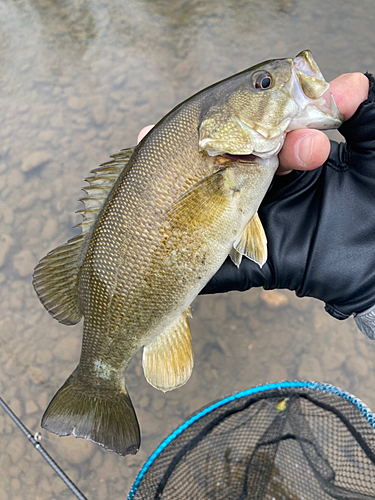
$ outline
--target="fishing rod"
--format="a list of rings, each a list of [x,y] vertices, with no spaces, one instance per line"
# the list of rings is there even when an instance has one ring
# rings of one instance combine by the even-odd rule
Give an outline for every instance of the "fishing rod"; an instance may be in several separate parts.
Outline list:
[[[0,405],[7,414],[19,428],[27,438],[31,442],[34,447],[42,456],[60,478],[72,492],[80,500],[88,500],[75,485],[71,480],[53,459],[43,447],[40,442],[41,435],[37,432],[34,436],[14,413],[11,409],[4,401],[0,396]]]

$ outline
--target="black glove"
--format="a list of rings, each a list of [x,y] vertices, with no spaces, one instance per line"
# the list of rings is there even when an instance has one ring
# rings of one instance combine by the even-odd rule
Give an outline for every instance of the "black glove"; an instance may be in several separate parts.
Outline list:
[[[324,301],[327,312],[339,319],[345,319],[352,314],[364,312],[362,317],[366,324],[369,314],[375,318],[375,284],[375,80],[372,75],[366,74],[370,82],[369,97],[358,108],[355,114],[340,127],[339,131],[346,138],[346,143],[331,142],[330,156],[323,166],[311,171],[295,171],[285,176],[276,176],[258,211],[268,239],[268,259],[262,269],[255,263],[244,257],[239,269],[228,259],[217,273],[200,293],[214,293],[235,290],[244,291],[252,287],[262,286],[266,289],[285,288],[295,291],[298,297],[310,296]],[[359,328],[371,337],[371,331],[364,331],[358,321]],[[373,331],[375,336],[375,320]]]

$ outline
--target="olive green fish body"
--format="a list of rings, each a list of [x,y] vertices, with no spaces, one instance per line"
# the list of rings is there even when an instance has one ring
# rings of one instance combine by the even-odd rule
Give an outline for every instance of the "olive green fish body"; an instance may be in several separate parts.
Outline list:
[[[340,126],[342,118],[333,101],[327,104],[328,87],[310,53],[306,50],[294,59],[282,59],[263,63],[205,89],[178,106],[159,122],[135,149],[122,151],[88,178],[81,235],[49,253],[37,266],[34,273],[34,286],[40,299],[50,313],[63,324],[75,324],[84,316],[82,352],[78,366],[52,400],[43,417],[42,426],[60,435],[74,435],[88,439],[122,455],[136,452],[140,443],[139,426],[124,382],[124,372],[133,355],[143,346],[143,369],[148,382],[162,391],[174,389],[187,381],[194,367],[189,324],[190,304],[228,256],[239,266],[244,255],[262,266],[267,258],[266,238],[257,211],[278,165],[277,154],[282,146],[287,131],[302,126],[324,128]]]
[[[234,164],[219,171],[218,177],[228,184],[227,193],[221,194],[213,183],[212,189],[228,203],[218,205],[213,217],[207,217],[204,208],[206,200],[202,199],[200,219],[196,210],[184,220],[171,209],[184,193],[217,170],[209,159],[198,152],[199,102],[181,109],[169,118],[174,128],[168,129],[168,121],[153,134],[135,153],[129,173],[119,182],[106,205],[95,229],[82,267],[79,288],[80,305],[85,321],[84,335],[94,339],[82,353],[81,362],[89,366],[108,354],[106,349],[113,351],[112,345],[116,344],[118,355],[111,353],[111,367],[123,371],[136,350],[148,343],[165,329],[166,325],[177,320],[226,258],[236,238],[257,209],[276,169],[256,164]],[[252,190],[259,194],[248,201]],[[230,236],[224,240],[223,234]]]
[[[88,251],[82,266],[79,288],[80,307],[91,335],[98,334],[97,352],[90,353],[95,358],[105,346],[107,336],[119,343],[120,360],[116,365],[116,369],[123,369],[126,363],[124,353],[133,354],[133,345],[137,349],[143,344],[140,335],[147,336],[149,331],[165,316],[168,307],[178,300],[169,290],[165,291],[165,267],[161,261],[159,270],[156,262],[161,258],[167,231],[163,230],[168,210],[182,193],[209,173],[205,160],[190,146],[198,140],[188,121],[174,135],[164,129],[158,130],[133,154],[130,170],[118,183],[105,205],[101,216],[93,233]],[[92,305],[97,302],[101,304],[100,309],[95,309]],[[197,116],[193,125],[197,126]],[[194,117],[192,112],[188,118]]]

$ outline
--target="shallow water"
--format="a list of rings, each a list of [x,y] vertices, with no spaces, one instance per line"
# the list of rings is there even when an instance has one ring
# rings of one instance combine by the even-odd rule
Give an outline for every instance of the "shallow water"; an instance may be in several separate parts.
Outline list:
[[[0,326],[0,394],[33,432],[40,431],[40,418],[50,398],[76,366],[80,351],[81,325],[69,328],[54,321],[41,306],[31,286],[31,272],[40,258],[78,232],[71,228],[81,219],[74,213],[80,206],[82,179],[109,155],[134,144],[140,128],[156,121],[179,102],[211,83],[268,58],[293,56],[303,49],[311,49],[327,80],[347,71],[375,71],[375,52],[369,41],[375,22],[374,0],[355,2],[344,0],[323,1],[291,0],[210,2],[206,1],[88,0],[3,0],[0,4]],[[356,395],[375,410],[373,358],[375,354],[375,344],[364,337],[356,328],[352,319],[340,323],[327,315],[318,301],[296,298],[292,292],[249,292],[197,298],[193,307],[192,331],[196,365],[190,381],[181,389],[165,395],[151,388],[143,378],[139,354],[127,371],[127,385],[139,418],[143,440],[138,455],[122,458],[85,441],[54,436],[42,430],[42,443],[89,499],[124,499],[139,469],[160,441],[197,409],[220,397],[261,383],[286,379],[310,379],[332,383]],[[0,499],[57,499],[74,497],[6,416],[0,412]]]

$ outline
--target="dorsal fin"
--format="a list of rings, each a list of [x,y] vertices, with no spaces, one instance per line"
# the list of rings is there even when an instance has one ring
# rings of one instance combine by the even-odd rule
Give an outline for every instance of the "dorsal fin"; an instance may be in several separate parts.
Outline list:
[[[82,234],[87,234],[93,225],[109,193],[120,174],[124,169],[128,162],[135,148],[122,149],[118,154],[111,156],[112,160],[102,164],[97,168],[91,171],[94,175],[85,179],[90,185],[81,189],[88,195],[80,200],[84,205],[84,209],[77,212],[81,214],[83,218],[82,222],[75,227],[82,227]]]
[[[98,168],[91,171],[94,175],[86,179],[90,186],[82,188],[88,195],[81,200],[85,208],[78,212],[83,216],[83,221],[75,227],[82,227],[82,233],[78,236],[48,253],[35,268],[33,276],[33,285],[40,300],[50,314],[60,322],[64,324],[76,324],[80,319],[82,314],[79,308],[78,297],[78,283],[79,271],[91,237],[91,231],[99,213],[113,186],[122,171],[126,170],[130,158],[135,148],[123,149],[117,154],[112,156],[112,160],[103,164]]]

